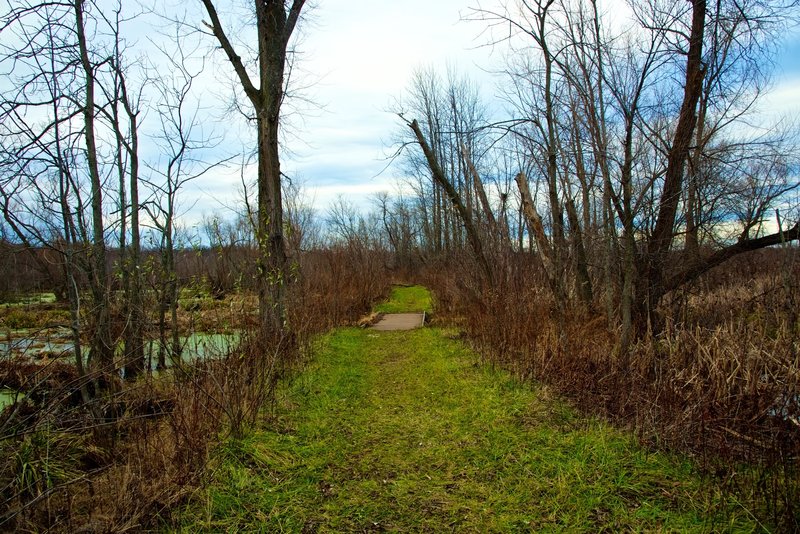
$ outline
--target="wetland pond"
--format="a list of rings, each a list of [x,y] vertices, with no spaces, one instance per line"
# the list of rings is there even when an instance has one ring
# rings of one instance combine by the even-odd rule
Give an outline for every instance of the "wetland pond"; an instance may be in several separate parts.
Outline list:
[[[74,346],[70,338],[70,331],[66,327],[31,330],[8,330],[0,343],[0,360],[21,359],[28,362],[44,364],[54,361],[73,362],[74,354]],[[197,333],[179,338],[182,349],[181,354],[182,363],[190,363],[223,356],[241,340],[241,334],[235,331],[228,333]],[[152,372],[157,373],[156,369],[159,345],[158,340],[145,341],[146,358]],[[0,384],[0,410],[14,402],[15,398],[22,398],[21,394]],[[167,356],[167,367],[171,366],[171,359]],[[121,353],[121,345],[117,348]],[[89,350],[84,347],[84,353]]]

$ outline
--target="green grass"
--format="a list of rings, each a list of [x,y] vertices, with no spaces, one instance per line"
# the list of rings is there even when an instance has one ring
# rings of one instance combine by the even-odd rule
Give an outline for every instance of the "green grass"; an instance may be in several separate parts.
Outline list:
[[[394,286],[390,297],[388,301],[381,303],[375,307],[375,311],[383,313],[411,313],[415,312],[419,313],[423,312],[432,313],[432,299],[430,291],[426,288],[422,286],[414,285],[416,286]]]
[[[321,339],[313,365],[279,393],[277,420],[241,440],[226,442],[214,455],[215,481],[183,512],[181,531],[354,532],[381,530],[405,532],[622,531],[755,531],[744,510],[710,494],[691,473],[691,465],[677,458],[640,449],[633,438],[603,423],[580,417],[545,389],[522,384],[504,372],[478,364],[477,356],[443,329],[421,329],[405,332],[378,332],[350,328],[335,330]]]

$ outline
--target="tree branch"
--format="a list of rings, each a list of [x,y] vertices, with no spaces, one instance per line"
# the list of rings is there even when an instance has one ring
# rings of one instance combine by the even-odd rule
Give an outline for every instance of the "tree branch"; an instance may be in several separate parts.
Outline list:
[[[211,20],[211,24],[203,23],[211,29],[227,56],[237,75],[243,87],[246,94],[251,101],[257,108],[260,97],[260,92],[252,82],[248,74],[240,56],[235,51],[223,28],[212,0],[200,0],[204,6]]]
[[[665,291],[671,291],[691,281],[711,269],[740,254],[800,239],[800,220],[791,229],[754,239],[742,239],[731,245],[717,251],[707,258],[703,259],[668,279],[665,284]]]
[[[284,36],[284,48],[288,46],[288,42],[294,30],[305,2],[305,0],[294,0],[286,21]]]

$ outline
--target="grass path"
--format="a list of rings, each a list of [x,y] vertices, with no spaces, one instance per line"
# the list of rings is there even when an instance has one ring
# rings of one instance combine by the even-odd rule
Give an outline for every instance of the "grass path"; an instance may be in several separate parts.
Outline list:
[[[381,332],[344,328],[322,337],[315,363],[280,394],[278,422],[241,440],[227,442],[218,453],[215,481],[184,515],[183,531],[396,532],[621,531],[753,531],[743,511],[722,502],[710,502],[685,463],[640,449],[631,438],[601,423],[578,416],[543,389],[522,385],[507,374],[478,364],[476,355],[442,329],[429,328],[405,332]]]

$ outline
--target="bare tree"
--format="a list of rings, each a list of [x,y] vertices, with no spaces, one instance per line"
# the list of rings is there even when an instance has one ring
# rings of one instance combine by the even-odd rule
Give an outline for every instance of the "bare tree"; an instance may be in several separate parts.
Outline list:
[[[95,98],[97,64],[92,61],[86,28],[85,2],[76,1],[69,3],[44,2],[12,8],[4,14],[2,32],[9,38],[3,61],[16,65],[13,88],[3,96],[4,159],[2,192],[5,218],[20,240],[31,248],[44,247],[56,251],[61,256],[70,308],[76,365],[81,375],[84,369],[82,336],[91,331],[89,363],[105,372],[113,368],[114,347],[110,329],[110,301],[108,268],[106,257],[102,179],[99,166],[95,119],[98,107]],[[84,306],[80,293],[81,271],[86,273],[92,292],[91,306]],[[91,321],[88,329],[82,325],[82,308],[88,308]],[[63,24],[70,19],[75,24]],[[82,389],[85,400],[88,391]]]
[[[123,306],[126,326],[122,335],[124,344],[123,365],[125,378],[132,381],[145,370],[144,337],[144,304],[142,282],[143,276],[139,196],[140,170],[139,143],[140,116],[139,103],[142,96],[131,93],[127,79],[130,68],[125,59],[126,52],[122,34],[122,5],[118,4],[108,13],[100,13],[110,31],[112,54],[109,64],[110,70],[110,80],[108,84],[99,84],[109,105],[99,107],[100,114],[104,115],[115,140],[116,170],[119,181],[118,199],[119,203],[119,242],[120,256],[119,263],[123,284]],[[131,239],[128,245],[128,231]]]
[[[287,258],[284,237],[279,142],[280,112],[285,93],[284,86],[289,45],[306,0],[293,0],[289,6],[285,0],[254,0],[254,7],[258,46],[258,78],[254,83],[245,63],[235,49],[222,23],[212,0],[201,0],[210,20],[208,25],[234,70],[243,90],[254,109],[258,141],[258,219],[257,240],[259,248],[259,298],[262,327],[272,332],[285,329],[284,288],[288,280]]]
[[[81,315],[80,276],[86,255],[81,189],[74,174],[79,131],[72,127],[72,119],[79,114],[79,107],[70,105],[75,88],[61,80],[59,73],[73,63],[75,57],[63,51],[71,48],[69,37],[54,22],[66,14],[65,10],[43,6],[38,14],[46,24],[41,32],[36,24],[30,26],[23,13],[13,12],[6,14],[11,25],[4,27],[6,33],[17,29],[16,37],[37,35],[42,41],[32,38],[20,40],[20,47],[10,51],[2,60],[13,60],[20,68],[14,74],[16,90],[12,95],[4,94],[0,106],[0,195],[3,217],[9,230],[32,258],[48,273],[50,267],[41,251],[51,249],[60,260],[56,263],[62,271],[65,297],[69,303],[70,325],[75,363],[80,377],[86,375],[81,341],[84,334]],[[27,107],[45,107],[50,114],[49,120],[40,125],[26,121]],[[88,403],[89,393],[84,382],[80,389],[84,401]]]
[[[150,176],[144,181],[152,197],[143,206],[158,234],[159,272],[156,283],[158,339],[157,368],[162,370],[167,364],[167,356],[172,364],[180,364],[182,347],[180,342],[177,313],[180,288],[176,266],[176,221],[179,215],[179,193],[189,182],[226,163],[230,158],[209,162],[204,161],[200,155],[203,150],[216,146],[219,142],[212,134],[202,133],[199,102],[191,103],[196,80],[205,68],[205,61],[194,57],[198,45],[192,46],[186,37],[180,35],[181,24],[177,23],[173,36],[174,48],[158,45],[162,62],[169,66],[169,74],[164,73],[151,80],[158,96],[156,111],[159,121],[159,129],[152,137],[159,150],[158,161],[147,162]]]

